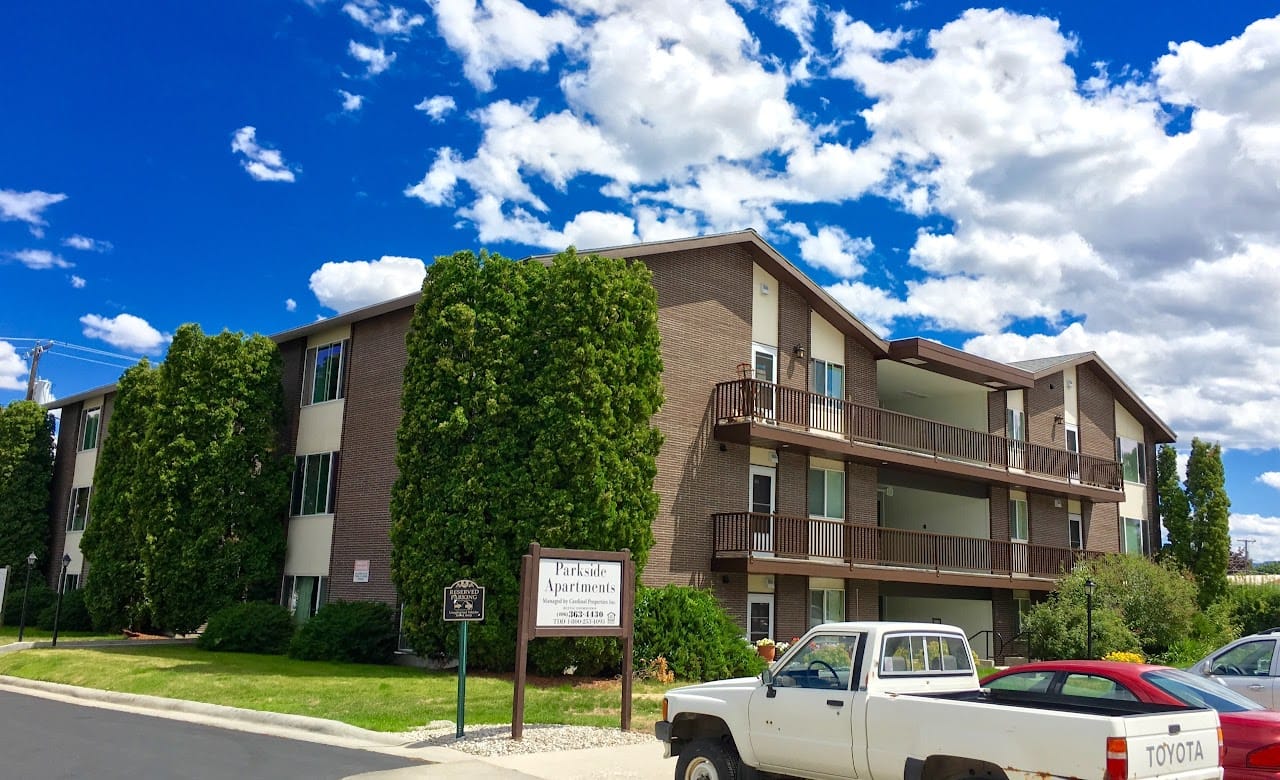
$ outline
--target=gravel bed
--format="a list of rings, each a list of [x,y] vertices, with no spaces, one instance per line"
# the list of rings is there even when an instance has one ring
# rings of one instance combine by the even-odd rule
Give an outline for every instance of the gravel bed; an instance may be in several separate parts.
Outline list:
[[[583,726],[541,725],[525,724],[521,741],[511,740],[511,725],[466,725],[464,739],[456,740],[456,724],[451,721],[436,721],[407,733],[414,747],[446,747],[471,754],[490,757],[495,756],[627,745],[655,741],[652,734],[633,731],[625,732],[619,729]]]

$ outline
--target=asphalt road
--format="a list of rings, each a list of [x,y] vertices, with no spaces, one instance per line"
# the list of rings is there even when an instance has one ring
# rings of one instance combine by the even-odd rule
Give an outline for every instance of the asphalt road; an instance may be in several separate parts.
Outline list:
[[[0,777],[56,780],[76,778],[99,780],[162,778],[173,780],[286,780],[297,777],[312,780],[336,780],[364,773],[424,765],[416,761],[377,753],[204,726],[185,722],[83,706],[0,691]]]

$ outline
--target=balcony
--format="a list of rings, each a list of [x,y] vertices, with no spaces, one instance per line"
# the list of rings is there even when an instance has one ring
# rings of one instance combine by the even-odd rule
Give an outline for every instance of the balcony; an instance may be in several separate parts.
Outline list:
[[[871,462],[884,461],[887,450],[909,453],[910,457],[888,459],[898,466],[919,467],[928,459],[933,467],[979,478],[988,477],[984,471],[1018,475],[1007,483],[1074,493],[1096,500],[1118,501],[1123,491],[1123,474],[1120,462],[969,429],[753,379],[743,379],[717,384],[713,401],[718,438],[762,444],[798,444],[809,449]]]
[[[892,580],[921,578],[903,577],[888,571],[870,572],[866,567],[890,567],[895,570],[912,569],[931,573],[934,578],[949,579],[956,584],[991,584],[975,579],[971,575],[1008,577],[1017,582],[1024,578],[1046,581],[1031,589],[1047,589],[1047,582],[1055,581],[1082,559],[1096,557],[1101,553],[1048,546],[880,527],[840,521],[745,512],[713,514],[714,569],[808,573],[812,576],[848,576],[848,570],[861,569],[856,576]],[[731,565],[730,561],[749,562],[756,565]],[[808,564],[802,571],[795,568],[796,563]]]

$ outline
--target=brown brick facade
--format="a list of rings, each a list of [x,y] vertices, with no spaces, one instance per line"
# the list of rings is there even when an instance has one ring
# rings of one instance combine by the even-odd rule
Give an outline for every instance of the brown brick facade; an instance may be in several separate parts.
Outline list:
[[[1064,399],[1063,374],[1060,372],[1051,376],[1038,380],[1033,387],[1025,391],[1024,395],[1026,404],[1028,439],[1031,443],[1052,447],[1065,448]]]
[[[80,432],[80,426],[84,404],[76,403],[62,408],[57,445],[58,456],[55,460],[51,491],[49,560],[38,561],[37,568],[45,574],[46,581],[52,588],[56,575],[56,567],[50,567],[49,561],[59,560],[65,551],[67,522]],[[39,556],[43,551],[36,551]]]

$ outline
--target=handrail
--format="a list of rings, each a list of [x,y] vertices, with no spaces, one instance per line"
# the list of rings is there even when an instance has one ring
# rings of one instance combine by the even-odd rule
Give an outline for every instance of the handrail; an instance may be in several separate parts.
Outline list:
[[[758,380],[749,378],[717,383],[713,409],[718,424],[751,421],[847,440],[928,454],[938,458],[969,462],[1006,470],[1024,471],[1065,481],[1117,490],[1124,488],[1122,465],[1117,461],[984,432]]]

